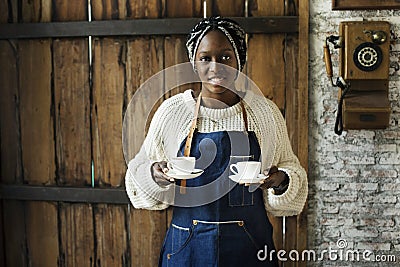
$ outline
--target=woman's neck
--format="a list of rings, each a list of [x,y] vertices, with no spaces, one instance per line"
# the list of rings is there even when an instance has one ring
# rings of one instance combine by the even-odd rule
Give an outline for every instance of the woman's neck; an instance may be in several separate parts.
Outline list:
[[[228,89],[222,93],[213,93],[203,89],[201,90],[202,94],[202,99],[201,105],[210,108],[219,109],[226,108],[232,106],[236,104],[240,101],[240,96],[236,93],[238,92]]]

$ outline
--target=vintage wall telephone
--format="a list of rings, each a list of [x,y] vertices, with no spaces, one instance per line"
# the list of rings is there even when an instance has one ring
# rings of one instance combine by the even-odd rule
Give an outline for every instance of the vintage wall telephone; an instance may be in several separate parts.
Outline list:
[[[338,111],[335,126],[335,133],[340,135],[344,129],[376,129],[385,128],[389,125],[390,106],[388,96],[389,56],[389,51],[390,23],[381,21],[350,21],[340,23],[339,36],[330,36],[326,38],[324,49],[324,57],[327,74],[331,81],[332,85],[340,88]],[[339,49],[339,76],[334,83],[329,44],[333,44],[335,48]]]

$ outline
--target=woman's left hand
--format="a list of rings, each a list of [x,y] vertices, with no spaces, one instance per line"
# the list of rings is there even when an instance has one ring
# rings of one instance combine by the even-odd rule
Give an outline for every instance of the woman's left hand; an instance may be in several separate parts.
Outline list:
[[[288,184],[288,177],[285,172],[278,170],[279,169],[275,166],[273,166],[268,170],[264,171],[264,175],[268,176],[263,182],[261,186],[264,189],[272,188],[276,188],[280,186],[285,183]]]

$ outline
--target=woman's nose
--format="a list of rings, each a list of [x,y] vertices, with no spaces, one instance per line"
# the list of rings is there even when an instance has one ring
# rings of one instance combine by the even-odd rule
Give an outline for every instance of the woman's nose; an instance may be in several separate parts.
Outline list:
[[[210,65],[209,70],[213,72],[218,72],[221,68],[221,63],[217,62],[217,60],[212,60],[210,63]]]

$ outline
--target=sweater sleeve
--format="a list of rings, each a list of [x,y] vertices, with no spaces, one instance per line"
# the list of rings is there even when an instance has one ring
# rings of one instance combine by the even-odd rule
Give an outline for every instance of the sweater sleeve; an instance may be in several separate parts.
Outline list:
[[[131,202],[134,207],[139,209],[158,210],[166,209],[173,202],[174,196],[174,188],[173,184],[163,187],[157,184],[153,179],[151,173],[151,166],[154,162],[167,160],[167,157],[163,148],[163,134],[165,134],[165,123],[168,119],[167,112],[169,108],[168,104],[163,104],[156,112],[152,120],[147,134],[139,153],[128,163],[128,167],[125,178],[126,191]]]
[[[305,169],[301,166],[299,161],[292,149],[288,135],[285,121],[281,113],[276,105],[272,103],[271,110],[273,112],[276,128],[276,144],[274,162],[273,164],[277,166],[279,170],[283,171],[290,177],[289,185],[286,191],[280,195],[275,195],[273,189],[266,189],[264,192],[264,201],[267,211],[276,216],[292,216],[301,213],[305,204],[308,192],[308,188],[307,175]]]
[[[126,191],[133,206],[138,209],[159,210],[166,209],[173,200],[173,186],[162,187],[155,183],[151,176],[151,172],[150,170],[151,166],[154,161],[150,160],[147,154],[144,146],[143,145],[140,151],[129,163],[125,178]]]

